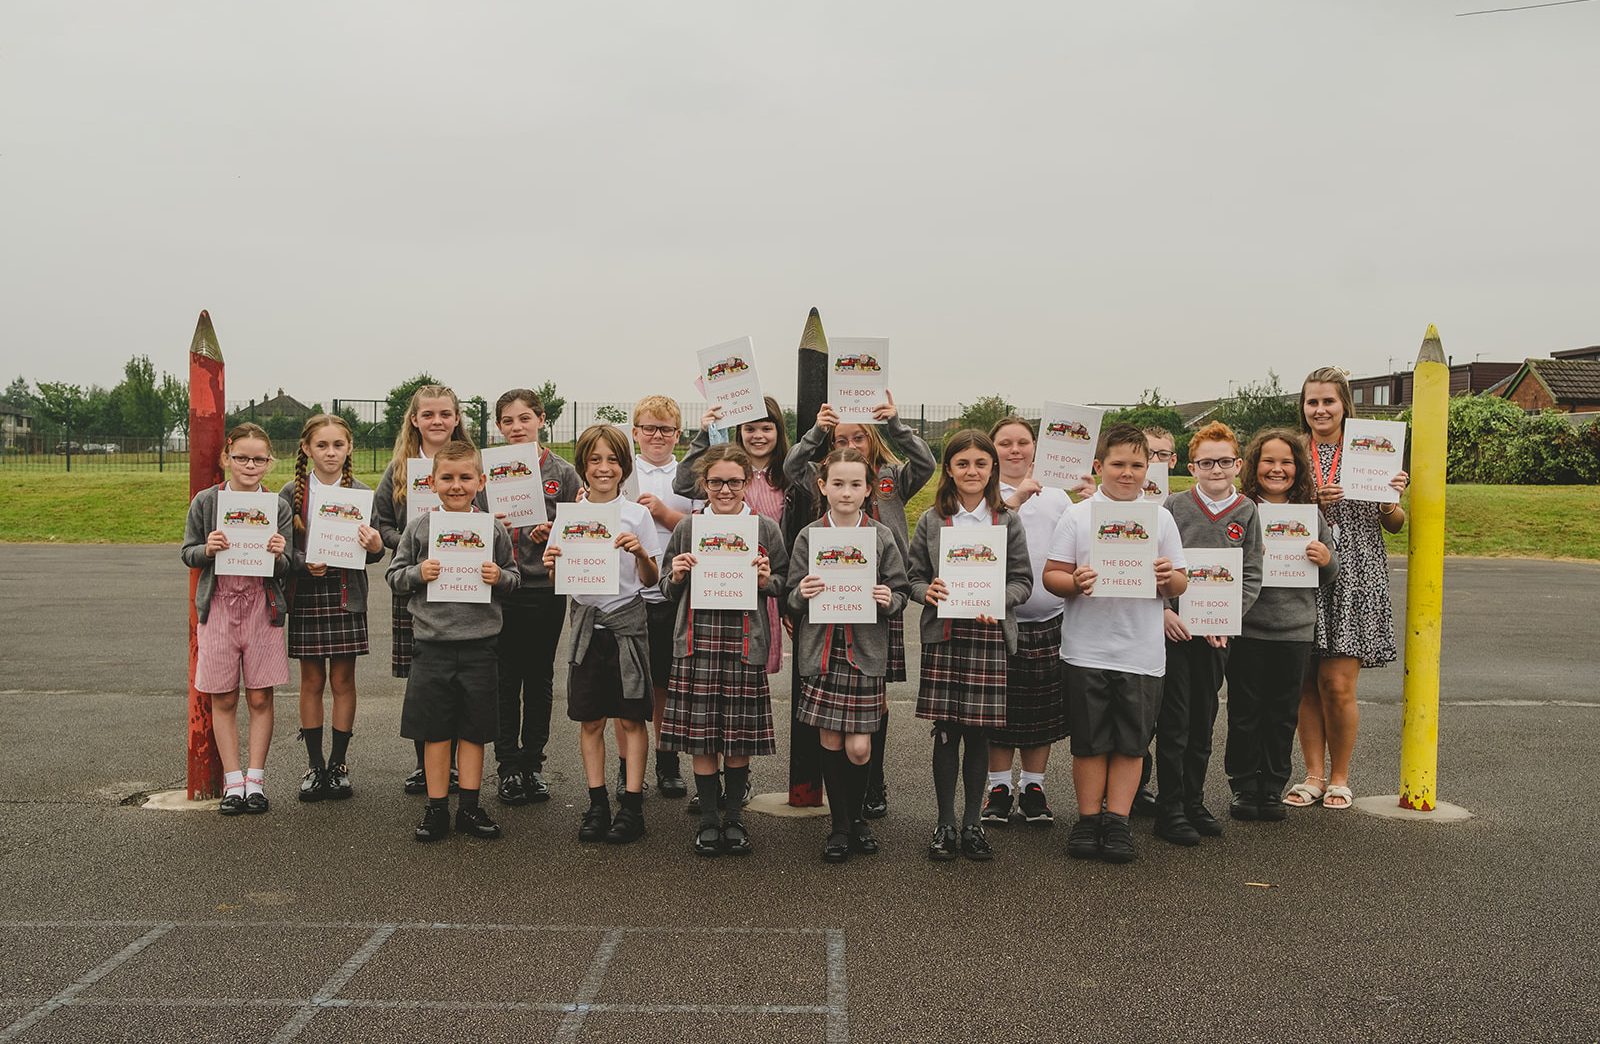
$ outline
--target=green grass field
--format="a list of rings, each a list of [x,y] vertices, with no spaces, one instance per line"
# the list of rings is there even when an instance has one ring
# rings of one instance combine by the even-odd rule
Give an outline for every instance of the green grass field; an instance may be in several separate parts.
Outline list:
[[[188,497],[187,475],[180,471],[142,470],[75,472],[0,469],[0,475],[10,480],[7,495],[0,497],[0,542],[116,543],[171,543],[180,540]],[[1600,561],[1600,486],[1511,486],[1455,485],[1448,487],[1447,554],[1495,557],[1565,558]],[[932,501],[932,483],[911,500],[909,513],[912,525]],[[292,475],[291,465],[281,461],[267,480],[274,490]],[[1389,539],[1390,553],[1405,553],[1406,531]],[[358,477],[374,486],[379,475],[358,470]],[[1175,488],[1187,483],[1174,479]]]

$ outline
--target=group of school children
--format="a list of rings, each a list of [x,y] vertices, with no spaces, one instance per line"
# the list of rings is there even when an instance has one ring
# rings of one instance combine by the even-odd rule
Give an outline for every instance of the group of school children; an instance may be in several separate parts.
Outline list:
[[[713,407],[679,463],[680,409],[663,395],[638,401],[630,435],[606,423],[581,433],[572,465],[541,447],[538,462],[549,519],[562,501],[620,502],[618,592],[557,596],[550,523],[511,529],[497,516],[480,575],[493,594],[487,603],[429,602],[425,591],[442,567],[428,552],[428,515],[407,522],[407,461],[428,458],[441,511],[487,511],[484,469],[451,389],[431,384],[415,391],[359,541],[372,563],[391,553],[386,575],[393,597],[392,674],[407,679],[400,731],[417,749],[405,792],[428,796],[415,839],[432,842],[454,830],[489,840],[502,831],[479,800],[486,744],[494,743],[498,801],[512,807],[551,798],[544,772],[561,631],[569,631],[567,715],[577,723],[589,799],[578,840],[626,845],[643,837],[646,764],[653,748],[657,794],[688,799],[698,856],[747,856],[755,847],[745,818],[751,758],[776,751],[768,676],[780,668],[786,630],[799,671],[793,719],[817,729],[832,824],[821,854],[830,863],[880,851],[869,821],[886,815],[887,685],[907,680],[902,611],[918,603],[922,659],[915,715],[930,722],[938,822],[927,852],[933,860],[993,858],[985,825],[1053,823],[1044,780],[1052,744],[1069,737],[1078,815],[1066,842],[1069,856],[1127,863],[1135,855],[1129,819],[1136,806],[1154,813],[1155,836],[1186,846],[1223,831],[1203,800],[1220,687],[1229,684],[1226,766],[1234,820],[1281,821],[1289,805],[1347,808],[1354,682],[1346,667],[1386,662],[1380,634],[1388,593],[1371,590],[1382,553],[1381,529],[1397,530],[1404,513],[1343,500],[1337,484],[1337,437],[1353,408],[1341,371],[1317,370],[1302,391],[1305,433],[1268,429],[1242,451],[1231,429],[1215,422],[1193,434],[1187,455],[1196,486],[1169,498],[1153,535],[1158,598],[1094,598],[1089,501],[1141,500],[1150,459],[1173,459],[1172,433],[1113,423],[1101,433],[1093,469],[1071,496],[1033,478],[1036,428],[1019,416],[947,437],[940,460],[898,416],[892,398],[875,409],[876,425],[844,424],[829,405],[791,448],[778,404],[768,397],[766,417],[722,431]],[[267,812],[264,769],[273,722],[272,689],[288,682],[287,657],[300,660],[300,730],[309,763],[297,796],[307,802],[350,798],[356,657],[368,653],[366,572],[307,561],[304,547],[316,489],[354,485],[351,432],[338,416],[315,415],[302,430],[293,481],[280,492],[272,578],[215,576],[212,558],[229,545],[216,520],[217,489],[257,491],[274,461],[266,432],[248,423],[228,433],[223,482],[191,502],[181,559],[199,572],[197,690],[210,693],[225,781],[222,815]],[[696,607],[691,513],[759,515],[757,610]],[[806,610],[825,582],[809,569],[811,527],[858,527],[877,546],[876,623],[814,624]],[[1004,525],[1007,538],[1004,617],[944,618],[937,608],[951,593],[937,566],[941,526]],[[1243,549],[1243,634],[1233,638],[1191,637],[1175,608],[1187,585],[1185,547]],[[1320,589],[1264,587],[1256,503],[1319,503],[1327,514],[1306,556],[1319,567]],[[509,443],[537,442],[545,415],[537,393],[513,388],[495,403],[496,427]],[[938,472],[935,500],[908,536],[906,503]],[[1309,777],[1285,795],[1298,723]],[[237,691],[242,679],[249,711],[247,759],[238,750]],[[605,755],[608,721],[620,756],[614,811]],[[332,688],[332,749],[324,751],[324,688]],[[693,790],[682,777],[681,754],[689,755]]]

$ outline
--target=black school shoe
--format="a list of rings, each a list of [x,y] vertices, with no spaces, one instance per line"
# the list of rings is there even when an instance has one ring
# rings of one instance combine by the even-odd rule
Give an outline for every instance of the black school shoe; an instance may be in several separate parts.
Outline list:
[[[521,773],[516,771],[510,771],[500,775],[497,785],[497,798],[500,803],[510,806],[519,806],[527,804],[531,799]]]
[[[1138,816],[1153,816],[1157,813],[1158,803],[1155,793],[1147,785],[1141,787],[1136,793],[1131,810],[1132,814]]]
[[[455,821],[455,828],[457,832],[485,840],[498,839],[501,835],[501,828],[481,806],[476,808],[458,810]]]
[[[1267,790],[1260,793],[1259,818],[1263,821],[1280,822],[1288,819],[1288,806],[1283,802],[1281,794],[1275,790]]]
[[[344,762],[328,766],[326,777],[328,790],[327,797],[331,800],[344,800],[353,796],[353,788],[350,780],[348,767]]]
[[[722,855],[721,835],[721,826],[704,825],[697,832],[692,846],[696,855],[705,858],[714,858]]]
[[[418,795],[425,794],[427,789],[425,770],[419,766],[405,778],[403,785],[404,792],[409,795]]]
[[[591,804],[582,819],[578,835],[580,842],[594,843],[604,841],[612,825],[612,817],[609,805]]]
[[[1038,783],[1030,783],[1024,789],[1018,800],[1020,814],[1023,820],[1030,825],[1041,828],[1051,827],[1054,822],[1053,813],[1048,804],[1043,788]]]
[[[246,813],[253,815],[269,812],[270,804],[264,792],[257,792],[246,795],[244,809]]]
[[[219,805],[219,813],[224,816],[236,816],[245,812],[246,808],[244,794],[235,792],[225,794]]]
[[[1201,836],[1210,837],[1222,837],[1224,830],[1223,825],[1201,802],[1186,806],[1185,815],[1191,825]]]
[[[641,839],[645,833],[645,822],[641,811],[624,807],[619,810],[605,838],[606,843],[616,845],[627,844]]]
[[[869,786],[864,798],[862,813],[863,818],[870,820],[884,818],[888,813],[887,787],[881,784],[875,787]]]
[[[849,835],[840,833],[830,833],[825,843],[822,853],[823,862],[831,864],[838,864],[847,861],[851,852],[852,840]]]
[[[964,828],[961,833],[960,845],[962,854],[973,861],[990,861],[993,857],[993,850],[988,841],[981,825],[975,824]]]
[[[425,843],[438,841],[447,837],[450,831],[450,818],[448,806],[436,806],[430,803],[426,806],[422,820],[413,833],[416,841]]]
[[[955,827],[941,824],[936,830],[928,847],[929,858],[934,861],[953,861],[959,856],[961,848],[960,837]]]
[[[523,780],[528,799],[534,803],[550,801],[551,792],[547,782],[539,771],[533,771],[525,774]]]
[[[1259,794],[1251,792],[1242,792],[1234,794],[1229,806],[1229,812],[1230,818],[1240,821],[1255,821],[1262,818],[1262,810]]]
[[[1078,859],[1092,859],[1100,857],[1102,849],[1102,829],[1104,813],[1094,815],[1080,815],[1069,833],[1066,848],[1069,856]]]
[[[655,772],[658,791],[662,797],[675,799],[685,797],[689,791],[687,785],[680,773],[678,753],[657,751]]]
[[[1105,862],[1122,864],[1132,862],[1136,857],[1131,829],[1128,817],[1108,812],[1103,815],[1103,825],[1100,858]]]
[[[1013,802],[1011,788],[1002,784],[997,784],[988,791],[983,807],[981,819],[984,824],[1005,825],[1010,821]]]
[[[1183,810],[1175,805],[1162,805],[1157,812],[1153,832],[1155,836],[1176,845],[1191,847],[1200,844],[1201,835]]]
[[[753,845],[747,828],[740,819],[734,818],[723,824],[721,831],[722,850],[727,854],[737,856],[749,856],[753,851]]]
[[[312,803],[321,801],[328,796],[328,779],[326,770],[311,768],[305,773],[299,786],[298,801]]]
[[[865,855],[875,855],[879,853],[881,845],[867,822],[863,819],[856,819],[852,825],[852,832],[850,840],[852,851]]]

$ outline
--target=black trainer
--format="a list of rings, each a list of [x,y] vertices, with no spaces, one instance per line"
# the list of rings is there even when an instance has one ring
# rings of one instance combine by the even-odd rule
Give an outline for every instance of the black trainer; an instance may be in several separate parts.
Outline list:
[[[413,833],[418,842],[434,842],[444,839],[450,833],[450,819],[448,806],[442,805],[435,806],[431,803],[426,806],[422,820]]]
[[[245,812],[245,799],[242,791],[226,792],[219,805],[219,813],[224,816],[236,816]]]
[[[1229,814],[1232,819],[1242,821],[1254,821],[1262,818],[1262,811],[1258,794],[1251,792],[1242,792],[1234,794],[1229,806]]]
[[[1128,817],[1108,812],[1103,815],[1103,825],[1101,851],[1102,860],[1112,863],[1127,863],[1133,861],[1136,857],[1131,829]]]
[[[1188,847],[1198,845],[1201,839],[1201,835],[1180,807],[1173,805],[1163,805],[1158,810],[1153,830],[1154,835],[1173,844]]]
[[[1004,825],[1009,823],[1012,811],[1013,799],[1011,788],[1003,784],[996,784],[988,791],[982,811],[981,819],[985,824]]]
[[[321,801],[328,796],[328,782],[326,770],[314,768],[310,768],[304,775],[299,786],[298,801],[312,803]]]
[[[327,797],[332,800],[342,800],[350,798],[353,794],[353,788],[351,783],[347,764],[341,762],[328,766],[326,774],[327,786],[328,790]]]
[[[857,819],[852,823],[851,848],[855,853],[867,855],[876,855],[880,851],[881,845],[865,819]]]
[[[1070,831],[1067,842],[1067,852],[1070,857],[1080,859],[1091,859],[1100,857],[1102,846],[1102,831],[1103,813],[1094,815],[1080,815]]]
[[[501,828],[481,806],[476,808],[458,810],[455,820],[455,828],[457,832],[486,840],[498,839],[501,835]]]
[[[525,774],[523,778],[524,786],[528,797],[531,802],[538,803],[550,800],[551,792],[548,784],[540,771],[533,771]]]
[[[497,785],[497,798],[500,803],[511,806],[520,806],[526,804],[531,800],[522,775],[519,771],[509,771],[500,775]]]
[[[887,787],[881,783],[876,786],[869,786],[864,797],[862,813],[863,817],[870,820],[886,817],[888,810]]]
[[[960,845],[962,854],[973,861],[988,861],[993,859],[993,850],[988,841],[982,826],[975,824],[964,828],[961,833]]]
[[[832,864],[842,863],[848,860],[851,850],[851,836],[841,833],[831,833],[826,840],[822,854],[823,861]]]
[[[959,856],[961,848],[960,837],[955,827],[941,824],[936,830],[928,847],[929,859],[936,861],[953,861]]]
[[[403,785],[404,792],[409,795],[418,795],[425,794],[427,790],[425,770],[419,765],[405,779]]]
[[[1189,822],[1200,835],[1207,837],[1222,837],[1224,830],[1223,825],[1202,803],[1196,803],[1186,806],[1185,815]]]
[[[580,842],[600,842],[605,840],[612,824],[612,817],[609,804],[591,804],[582,819],[578,835]]]
[[[1029,783],[1024,789],[1018,800],[1020,813],[1025,822],[1033,826],[1047,828],[1053,825],[1054,821],[1053,811],[1049,807],[1043,787],[1036,783]]]
[[[624,806],[618,811],[605,837],[607,843],[617,845],[631,843],[643,837],[645,833],[645,824],[642,812]]]

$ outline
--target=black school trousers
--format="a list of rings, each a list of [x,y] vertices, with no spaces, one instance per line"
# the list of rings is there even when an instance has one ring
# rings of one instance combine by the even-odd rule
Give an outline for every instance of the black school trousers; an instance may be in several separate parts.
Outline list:
[[[1313,642],[1275,641],[1238,637],[1229,640],[1232,650],[1226,665],[1229,699],[1224,767],[1235,795],[1271,792],[1281,795],[1290,778],[1303,677],[1313,649]]]
[[[1203,802],[1204,784],[1212,748],[1212,735],[1219,704],[1218,694],[1223,683],[1228,650],[1214,648],[1202,637],[1179,643],[1166,642],[1166,669],[1161,707],[1157,720],[1155,762],[1159,804],[1183,807]]]
[[[524,589],[503,604],[503,627],[497,645],[499,662],[498,721],[495,755],[500,776],[514,771],[533,772],[542,771],[552,714],[554,663],[567,610],[567,598],[548,588]]]

